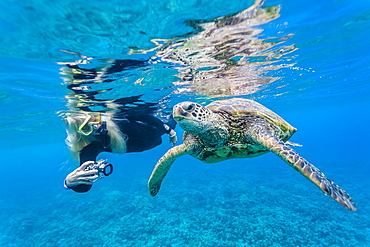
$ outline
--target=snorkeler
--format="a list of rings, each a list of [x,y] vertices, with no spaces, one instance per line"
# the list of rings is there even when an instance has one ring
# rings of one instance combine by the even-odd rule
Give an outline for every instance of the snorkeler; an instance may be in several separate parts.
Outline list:
[[[71,189],[77,192],[86,192],[91,189],[93,183],[97,181],[102,175],[98,168],[100,164],[94,168],[89,167],[95,164],[97,156],[102,152],[121,153],[140,152],[154,148],[162,143],[162,135],[169,134],[170,142],[174,145],[178,139],[174,130],[176,122],[170,117],[167,119],[154,116],[156,109],[149,103],[139,104],[135,107],[120,107],[120,105],[133,104],[141,100],[136,97],[124,98],[111,103],[110,107],[117,107],[117,110],[113,112],[102,112],[80,111],[65,113],[64,118],[67,128],[68,135],[66,141],[69,146],[72,153],[79,158],[80,167],[76,169],[67,176],[64,182],[65,188]],[[109,175],[113,168],[110,164],[107,163],[110,170],[103,175]],[[104,163],[102,168],[105,168]]]

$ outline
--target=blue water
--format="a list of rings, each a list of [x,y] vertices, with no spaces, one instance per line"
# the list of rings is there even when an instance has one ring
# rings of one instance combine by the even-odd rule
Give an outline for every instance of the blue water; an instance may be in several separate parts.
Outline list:
[[[0,246],[316,246],[370,246],[370,192],[369,131],[370,55],[368,47],[370,31],[370,6],[366,0],[317,1],[267,0],[261,8],[270,14],[251,23],[253,29],[244,24],[231,31],[220,26],[212,31],[219,34],[215,42],[211,36],[202,36],[201,22],[206,31],[219,18],[245,10],[253,1],[183,1],[177,0],[121,1],[19,1],[1,0],[0,5],[0,42],[1,172],[0,189]],[[65,127],[58,112],[68,110],[65,96],[71,93],[63,83],[62,66],[55,63],[77,60],[77,56],[65,53],[61,49],[75,51],[94,58],[90,67],[101,65],[102,59],[147,59],[157,55],[158,62],[147,67],[113,75],[115,80],[106,86],[113,90],[100,96],[111,99],[141,94],[146,102],[155,102],[166,96],[169,109],[178,102],[192,100],[202,104],[229,97],[241,97],[253,99],[272,109],[298,129],[291,140],[304,145],[295,149],[349,193],[357,205],[356,213],[345,209],[272,153],[251,159],[237,159],[209,165],[187,156],[177,159],[167,176],[158,195],[154,198],[149,195],[146,183],[157,160],[171,147],[165,135],[159,147],[140,153],[118,155],[105,153],[101,155],[116,166],[111,176],[98,181],[89,193],[79,194],[63,189],[63,181],[66,175],[78,166],[65,144]],[[181,81],[189,67],[198,71],[191,81]],[[207,50],[216,60],[197,56]],[[185,64],[176,56],[168,57],[177,51],[185,57]],[[189,45],[197,54],[186,53],[184,44]],[[253,50],[248,51],[241,49],[244,44]],[[184,46],[171,48],[177,41]],[[180,136],[184,132],[177,126],[176,130]],[[156,39],[163,47],[155,47]]]

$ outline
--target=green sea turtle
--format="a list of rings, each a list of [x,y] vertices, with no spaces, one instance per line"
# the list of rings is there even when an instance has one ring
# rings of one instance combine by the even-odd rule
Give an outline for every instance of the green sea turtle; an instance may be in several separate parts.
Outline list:
[[[205,107],[199,104],[191,102],[183,102],[174,106],[173,113],[173,117],[177,122],[185,131],[183,138],[183,144],[173,147],[163,155],[157,163],[150,177],[148,184],[151,196],[155,196],[158,192],[162,182],[172,164],[178,157],[188,154],[204,162],[213,163],[234,158],[244,158],[255,157],[269,152],[270,151],[274,153],[320,188],[325,194],[330,196],[348,209],[355,211],[354,203],[348,193],[347,193],[332,181],[325,176],[322,172],[310,163],[289,146],[294,144],[286,141],[295,133],[296,129],[278,115],[262,105],[254,101],[241,98],[233,98],[213,102]]]

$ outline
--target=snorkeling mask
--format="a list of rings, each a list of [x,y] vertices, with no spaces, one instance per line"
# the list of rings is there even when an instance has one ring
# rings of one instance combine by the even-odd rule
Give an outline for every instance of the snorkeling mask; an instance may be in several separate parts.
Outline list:
[[[86,136],[90,135],[91,134],[96,130],[96,133],[99,134],[105,134],[107,133],[106,124],[106,117],[104,113],[98,113],[96,114],[87,114],[87,117],[84,121],[78,128],[78,132]],[[101,126],[99,127],[98,125],[100,124]]]

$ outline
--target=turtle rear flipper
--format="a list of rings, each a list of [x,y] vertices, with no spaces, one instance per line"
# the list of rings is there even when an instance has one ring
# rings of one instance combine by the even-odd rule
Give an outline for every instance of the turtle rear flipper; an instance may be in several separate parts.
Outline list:
[[[330,196],[345,207],[353,211],[357,211],[349,194],[328,178],[317,168],[302,157],[293,149],[281,140],[264,132],[260,132],[253,135],[254,139],[284,160],[288,164],[307,178],[320,188],[325,194]]]
[[[174,161],[179,157],[183,155],[189,154],[190,150],[190,148],[184,144],[181,144],[181,145],[173,147],[164,154],[157,163],[153,170],[148,182],[149,191],[152,196],[155,196],[158,192],[161,186],[163,180],[170,168]]]

